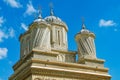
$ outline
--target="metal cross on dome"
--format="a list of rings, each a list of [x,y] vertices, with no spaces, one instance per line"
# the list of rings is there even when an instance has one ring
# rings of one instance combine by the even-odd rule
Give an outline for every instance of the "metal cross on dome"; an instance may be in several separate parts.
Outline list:
[[[50,9],[50,15],[53,16],[54,15],[53,10],[53,5],[52,1],[49,5]]]
[[[39,4],[38,9],[38,18],[42,19],[42,15],[41,6]]]
[[[82,17],[82,29],[86,29],[85,24],[84,26],[84,21],[85,21],[84,17]]]

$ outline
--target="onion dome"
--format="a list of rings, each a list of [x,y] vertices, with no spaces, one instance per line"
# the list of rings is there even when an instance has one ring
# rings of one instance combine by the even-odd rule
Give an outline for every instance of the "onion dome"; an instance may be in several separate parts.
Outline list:
[[[57,23],[63,23],[61,19],[58,17],[51,15],[52,16],[48,16],[44,19],[49,23],[52,23],[50,22]]]
[[[94,37],[95,37],[95,34],[87,29],[86,28],[84,24],[82,24],[82,28],[80,32],[78,34],[86,35],[90,35]]]
[[[54,16],[53,9],[51,9],[50,12],[50,16],[45,17],[46,22],[51,23],[62,24],[66,24],[58,17]]]
[[[82,30],[81,28],[80,32],[77,33],[76,36],[81,35],[88,35],[94,37],[95,37],[95,34],[87,29],[86,28],[86,27],[83,23],[82,26]]]
[[[86,29],[85,25],[83,23],[82,28],[83,29],[79,32],[84,34],[85,33],[90,33],[90,31]]]
[[[45,17],[45,21],[50,24],[56,24],[61,25],[66,27],[66,30],[68,30],[67,25],[64,23],[66,22],[64,22],[58,17],[54,16],[53,9],[51,8],[50,12],[50,16]]]
[[[40,9],[38,12],[38,18],[33,21],[29,28],[29,29],[33,29],[32,28],[37,26],[40,25],[38,26],[42,25],[46,25],[50,27],[50,25],[45,21],[46,20],[42,18],[42,15]]]
[[[41,11],[39,9],[39,14],[37,19],[34,20],[34,22],[44,22],[46,21],[42,18]]]

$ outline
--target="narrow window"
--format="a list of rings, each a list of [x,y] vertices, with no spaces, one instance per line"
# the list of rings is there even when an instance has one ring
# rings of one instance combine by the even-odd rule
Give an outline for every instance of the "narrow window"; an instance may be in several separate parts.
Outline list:
[[[58,31],[58,43],[60,46],[60,31]]]

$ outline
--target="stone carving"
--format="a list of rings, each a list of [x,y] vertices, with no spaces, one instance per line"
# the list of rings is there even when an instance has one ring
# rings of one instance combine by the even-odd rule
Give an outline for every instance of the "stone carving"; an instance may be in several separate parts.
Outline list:
[[[110,80],[111,76],[109,75],[108,74],[108,69],[106,68],[104,68],[104,60],[97,59],[96,57],[96,53],[95,49],[94,40],[95,35],[91,32],[89,30],[85,29],[85,25],[83,23],[82,30],[76,35],[76,39],[78,46],[78,52],[74,51],[68,51],[67,48],[67,33],[68,29],[65,23],[59,18],[53,15],[51,16],[49,16],[44,19],[43,20],[41,15],[32,23],[27,32],[20,36],[21,48],[21,58],[13,67],[13,68],[15,72],[9,79],[10,80],[104,80]],[[78,58],[78,62],[77,63],[76,58]],[[31,55],[26,55],[29,54]]]
[[[65,55],[63,54],[59,54],[57,58],[57,60],[61,62],[65,62]]]
[[[85,56],[83,57],[89,57],[87,56],[91,57],[90,56],[95,58],[96,56],[95,48],[93,39],[91,38],[82,38],[78,40],[78,44],[79,48],[78,46],[79,53],[81,54],[81,57]]]
[[[44,49],[48,49],[47,50],[51,49],[50,46],[50,32],[49,28],[48,28],[45,26],[38,28],[33,32],[33,48],[42,49],[40,50]]]
[[[79,57],[80,58],[96,58],[96,53],[95,48],[94,39],[95,35],[91,32],[88,30],[83,28],[80,33],[79,32],[76,36],[76,40],[78,45],[78,51],[79,55],[78,53]]]
[[[30,35],[29,34],[25,36],[23,37],[25,38],[21,39],[21,43],[20,48],[21,46],[21,50],[20,54],[21,52],[21,57],[23,57],[30,52]]]
[[[51,42],[52,44],[51,45],[53,49],[58,50],[67,50],[67,34],[64,28],[65,27],[57,26],[52,26],[51,35]]]

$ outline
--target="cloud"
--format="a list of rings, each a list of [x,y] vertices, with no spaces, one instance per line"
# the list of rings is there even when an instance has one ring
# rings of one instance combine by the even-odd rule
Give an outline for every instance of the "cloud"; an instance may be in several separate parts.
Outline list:
[[[2,59],[6,57],[7,57],[7,55],[8,49],[6,48],[0,48],[0,59]]]
[[[2,26],[2,24],[3,24],[5,20],[4,21],[3,16],[1,16],[0,19],[0,26]]]
[[[33,6],[31,1],[29,1],[28,5],[27,3],[27,8],[24,14],[25,15],[31,15],[36,12],[37,12],[35,8]]]
[[[23,6],[18,2],[15,0],[4,0],[4,2],[5,2],[9,5],[14,8],[19,8]]]
[[[14,37],[15,35],[15,30],[13,28],[9,28],[8,30],[9,34],[10,37]]]
[[[8,37],[7,33],[6,35],[5,33],[5,31],[4,33],[1,29],[0,32],[0,42],[4,41],[3,40],[3,39],[7,39]]]
[[[27,26],[23,23],[21,23],[21,27],[26,31],[28,30],[28,26]]]
[[[99,26],[102,27],[106,27],[115,26],[117,24],[112,20],[107,20],[101,19],[99,22]]]
[[[13,28],[9,28],[7,31],[0,29],[0,42],[3,42],[3,39],[8,39],[9,37],[12,38],[15,36],[15,30]]]

